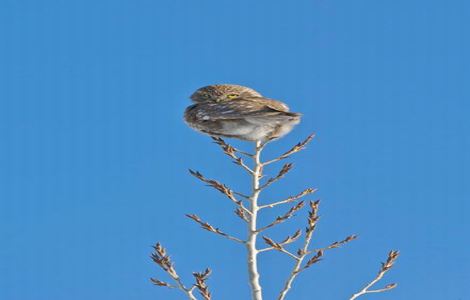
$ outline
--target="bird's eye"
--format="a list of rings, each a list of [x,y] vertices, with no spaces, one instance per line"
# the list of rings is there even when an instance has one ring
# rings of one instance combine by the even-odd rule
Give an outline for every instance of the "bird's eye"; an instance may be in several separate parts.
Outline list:
[[[231,94],[227,94],[227,98],[229,99],[233,99],[238,97],[240,95],[233,93]]]

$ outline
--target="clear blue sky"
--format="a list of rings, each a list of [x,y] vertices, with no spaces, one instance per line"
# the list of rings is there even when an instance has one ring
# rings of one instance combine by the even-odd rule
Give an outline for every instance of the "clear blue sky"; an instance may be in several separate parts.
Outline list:
[[[187,174],[190,167],[239,189],[249,184],[245,174],[228,161],[210,139],[187,128],[181,118],[193,89],[212,83],[236,83],[251,86],[266,95],[287,102],[293,110],[304,113],[304,120],[290,135],[268,147],[266,157],[282,152],[314,130],[318,135],[306,151],[294,157],[295,169],[262,199],[280,199],[310,186],[320,188],[316,197],[322,198],[321,219],[313,245],[321,246],[355,232],[360,238],[345,248],[328,253],[325,260],[300,276],[289,299],[344,299],[372,277],[389,249],[399,249],[403,255],[383,283],[398,282],[400,287],[387,294],[375,295],[367,299],[470,300],[469,214],[470,124],[469,1],[406,0],[382,1],[371,0],[249,1],[114,0],[44,1],[1,0],[0,13],[0,300],[75,300],[184,299],[181,293],[151,286],[148,277],[167,278],[147,259],[153,243],[160,240],[167,246],[186,281],[190,272],[210,266],[215,270],[209,282],[215,299],[232,300],[248,299],[243,248],[202,230],[185,218],[183,213],[196,213],[222,229],[235,233],[243,232],[242,223],[232,215],[231,203]],[[261,257],[262,279],[268,299],[273,299],[292,262],[276,252]],[[304,213],[279,230],[283,235],[304,221]]]

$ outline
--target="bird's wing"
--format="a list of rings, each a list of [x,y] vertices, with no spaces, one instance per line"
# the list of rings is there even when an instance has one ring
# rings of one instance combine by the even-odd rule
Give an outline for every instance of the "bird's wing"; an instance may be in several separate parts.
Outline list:
[[[201,103],[194,107],[196,116],[196,118],[209,121],[237,119],[241,117],[254,117],[265,116],[288,115],[295,116],[299,114],[288,112],[287,106],[281,102],[265,98],[256,98],[244,99],[239,98],[224,102],[217,102],[219,103],[211,102]]]
[[[283,102],[268,98],[262,97],[242,97],[244,98],[240,98],[240,100],[254,102],[265,105],[265,106],[270,108],[270,109],[282,112],[287,112],[289,111],[289,107],[284,103]],[[237,101],[237,98],[233,100]]]

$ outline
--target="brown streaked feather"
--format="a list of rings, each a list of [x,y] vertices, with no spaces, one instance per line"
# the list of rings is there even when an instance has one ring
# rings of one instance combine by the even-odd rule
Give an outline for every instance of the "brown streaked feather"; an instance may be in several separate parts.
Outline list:
[[[257,102],[255,103],[263,104],[268,107],[274,110],[276,110],[282,112],[287,112],[289,111],[289,107],[284,103],[277,100],[272,99],[263,97],[244,97],[242,98],[238,98],[233,100],[233,101],[237,101],[241,100],[248,101]]]
[[[195,120],[212,120],[210,121],[222,120],[239,119],[245,117],[273,117],[277,115],[296,116],[300,115],[296,113],[288,112],[285,106],[281,105],[276,101],[268,99],[263,99],[263,101],[256,102],[252,100],[239,99],[235,99],[231,101],[215,103],[211,102],[200,103],[189,107],[187,112],[191,114]]]

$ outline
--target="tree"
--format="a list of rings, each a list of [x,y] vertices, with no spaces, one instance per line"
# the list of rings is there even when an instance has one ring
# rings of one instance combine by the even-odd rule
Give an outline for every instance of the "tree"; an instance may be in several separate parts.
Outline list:
[[[233,162],[247,172],[252,179],[250,196],[231,189],[224,184],[216,180],[206,178],[198,171],[189,170],[190,174],[209,186],[217,190],[235,204],[235,213],[246,225],[247,233],[245,238],[235,237],[204,221],[194,213],[185,216],[197,223],[203,229],[245,246],[247,253],[247,266],[252,300],[263,300],[263,291],[260,282],[260,272],[258,268],[258,255],[268,251],[277,251],[290,257],[294,262],[292,268],[287,274],[285,282],[278,295],[276,300],[285,300],[292,287],[292,284],[299,274],[320,261],[329,250],[338,248],[356,239],[356,235],[350,235],[343,239],[332,243],[322,248],[313,249],[309,247],[318,222],[319,201],[309,201],[307,206],[301,199],[306,196],[315,193],[316,189],[308,188],[299,193],[278,201],[262,205],[258,202],[261,192],[284,177],[293,167],[292,163],[284,163],[276,176],[263,180],[263,168],[267,166],[284,160],[294,154],[305,149],[307,144],[314,138],[313,134],[276,158],[266,161],[261,161],[261,154],[267,143],[256,142],[253,154],[234,148],[219,137],[212,137],[214,141]],[[210,300],[212,297],[206,282],[212,271],[208,268],[200,273],[193,273],[196,282],[191,286],[186,286],[181,280],[168,254],[161,244],[157,243],[151,256],[152,260],[172,279],[174,283],[165,282],[151,277],[151,282],[158,286],[178,289],[184,292],[189,300],[198,300],[194,293],[197,289],[203,300]],[[290,219],[305,206],[309,208],[306,230],[297,230],[280,241],[276,241],[265,235],[265,231]],[[392,283],[378,289],[372,288],[393,266],[400,252],[393,250],[389,252],[387,260],[383,263],[376,277],[357,293],[353,294],[349,300],[353,300],[368,293],[379,293],[394,289],[398,284]],[[261,210],[274,208],[283,205],[291,205],[285,213],[276,217],[264,226],[259,226],[258,214]],[[301,245],[296,252],[288,249],[288,245],[292,245],[302,239]],[[258,242],[261,238],[267,246],[258,248]],[[252,160],[251,166],[245,162],[244,156]]]

